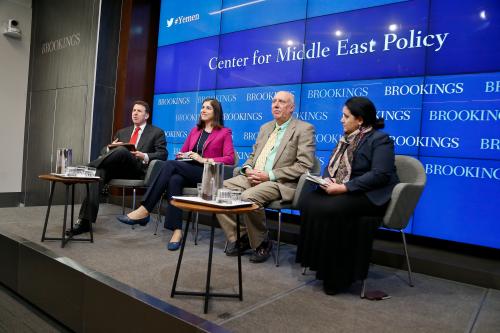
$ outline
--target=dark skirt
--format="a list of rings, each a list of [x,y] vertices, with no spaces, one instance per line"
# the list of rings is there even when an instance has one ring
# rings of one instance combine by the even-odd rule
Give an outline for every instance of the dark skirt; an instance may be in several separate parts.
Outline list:
[[[374,233],[381,221],[380,217],[384,215],[387,205],[379,206],[374,205],[363,193],[349,193],[333,196],[327,195],[323,190],[319,189],[308,194],[301,206],[301,230],[296,259],[303,267],[307,267],[311,270],[316,271],[316,278],[323,281],[325,293],[334,294],[346,289],[355,281],[366,279],[371,255]],[[366,215],[373,218],[365,218]]]

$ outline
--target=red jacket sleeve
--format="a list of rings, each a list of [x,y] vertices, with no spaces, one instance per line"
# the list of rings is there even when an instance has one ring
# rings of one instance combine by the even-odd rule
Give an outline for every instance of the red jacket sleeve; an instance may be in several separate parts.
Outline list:
[[[216,157],[212,157],[212,159],[216,162],[221,162],[226,165],[234,165],[235,160],[234,155],[234,149],[232,137],[232,133],[231,129],[227,128],[225,128],[224,127],[222,152],[223,156]]]

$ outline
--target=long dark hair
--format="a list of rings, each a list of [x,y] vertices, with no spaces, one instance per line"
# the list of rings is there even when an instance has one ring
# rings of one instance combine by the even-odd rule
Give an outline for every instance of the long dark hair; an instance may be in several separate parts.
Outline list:
[[[350,113],[355,117],[361,117],[363,120],[363,127],[371,126],[375,129],[381,129],[385,126],[383,118],[377,118],[376,113],[376,108],[372,101],[367,98],[363,97],[351,97],[345,102],[345,106],[349,109]]]
[[[213,122],[212,120],[213,128],[219,129],[223,127],[224,127],[223,112],[222,107],[220,103],[217,99],[213,98],[207,98],[203,100],[202,105],[207,101],[209,101],[211,106],[213,107],[214,115]],[[201,113],[198,120],[197,125],[196,125],[198,129],[203,129],[205,128],[205,124],[203,120],[201,118]]]

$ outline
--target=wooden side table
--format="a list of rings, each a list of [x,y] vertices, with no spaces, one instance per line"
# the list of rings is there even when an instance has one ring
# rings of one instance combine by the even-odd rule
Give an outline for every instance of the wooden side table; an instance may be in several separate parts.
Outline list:
[[[208,309],[208,302],[210,297],[224,297],[237,298],[241,301],[243,300],[242,283],[241,255],[238,251],[238,275],[239,291],[237,294],[217,293],[210,292],[210,284],[212,260],[214,238],[214,234],[216,219],[216,214],[233,214],[237,216],[237,243],[240,239],[240,214],[248,213],[259,208],[255,203],[249,206],[234,208],[222,208],[203,205],[201,204],[185,202],[174,199],[169,204],[183,210],[188,211],[188,217],[183,236],[177,265],[171,293],[171,297],[177,295],[204,296],[204,313],[207,313]],[[176,290],[177,282],[182,260],[185,245],[189,228],[189,224],[191,221],[193,212],[198,213],[202,212],[212,214],[209,253],[205,291],[198,292],[196,291],[182,291]]]
[[[98,178],[70,178],[60,177],[53,175],[46,174],[44,175],[39,175],[39,179],[50,181],[51,183],[51,188],[42,236],[41,241],[42,243],[46,240],[61,240],[61,247],[63,248],[68,241],[86,241],[93,242],[93,238],[92,223],[90,223],[90,238],[73,238],[73,234],[71,232],[67,238],[65,234],[66,230],[67,214],[67,209],[69,197],[69,190],[71,186],[71,213],[70,230],[73,231],[74,217],[74,188],[75,184],[86,184],[87,197],[89,194],[89,184],[100,181]],[[64,217],[63,221],[62,234],[60,238],[56,237],[46,237],[46,231],[55,187],[56,183],[63,183],[66,187],[65,196]]]

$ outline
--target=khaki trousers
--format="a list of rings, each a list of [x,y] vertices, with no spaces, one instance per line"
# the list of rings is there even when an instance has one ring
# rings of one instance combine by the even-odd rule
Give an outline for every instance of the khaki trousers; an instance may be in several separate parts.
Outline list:
[[[251,247],[255,250],[268,236],[267,228],[265,224],[265,217],[264,206],[272,201],[281,199],[281,195],[279,190],[278,183],[270,181],[265,182],[252,187],[246,176],[240,175],[224,181],[224,187],[229,189],[242,191],[242,200],[251,201],[260,206],[258,210],[242,215],[243,225],[241,225],[242,234],[248,233]],[[236,241],[236,216],[231,214],[218,214],[217,217],[220,224],[225,233],[228,240],[232,242]]]

